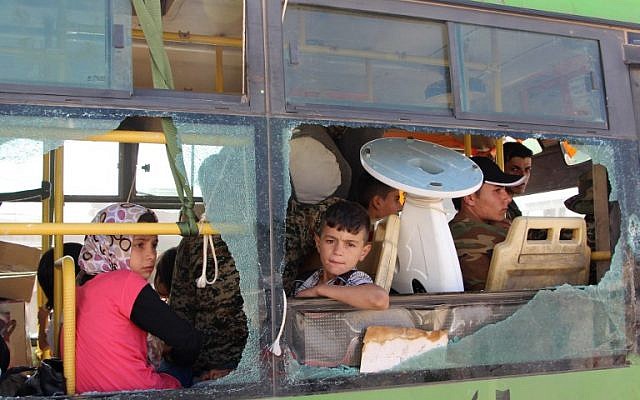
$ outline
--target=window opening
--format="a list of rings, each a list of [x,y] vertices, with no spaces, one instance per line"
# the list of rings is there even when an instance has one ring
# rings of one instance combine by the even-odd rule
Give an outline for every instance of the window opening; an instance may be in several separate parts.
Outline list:
[[[178,0],[167,2],[162,14],[163,38],[164,44],[172,68],[175,90],[183,92],[245,94],[244,79],[244,29],[243,1],[230,2],[223,0],[208,1],[196,0]],[[152,89],[153,85],[148,47],[143,33],[136,16],[134,15],[132,36],[133,84],[135,89]]]
[[[624,309],[611,307],[618,303],[620,294],[615,288],[621,278],[620,253],[613,253],[611,268],[605,279],[590,277],[587,288],[565,287],[529,292],[533,300],[528,297],[515,301],[516,291],[497,293],[493,304],[485,294],[454,294],[445,301],[443,295],[417,294],[407,297],[392,296],[393,309],[372,315],[326,300],[290,299],[293,315],[287,329],[287,343],[292,346],[293,358],[284,361],[287,374],[286,385],[307,384],[320,376],[324,379],[348,379],[358,376],[367,381],[359,372],[363,336],[368,325],[389,325],[428,330],[448,329],[448,350],[434,349],[407,362],[397,364],[390,372],[424,371],[424,365],[441,369],[444,376],[469,367],[477,372],[499,360],[509,362],[512,369],[534,371],[538,363],[559,363],[561,369],[590,364],[590,359],[606,353],[608,365],[615,365],[626,351],[624,335],[613,334],[614,326],[624,326]],[[294,225],[303,218],[292,218],[292,200],[300,204],[299,191],[308,196],[298,164],[299,149],[294,140],[303,133],[319,142],[318,148],[329,155],[324,170],[333,171],[331,184],[314,186],[316,190],[325,192],[306,197],[305,211],[315,208],[319,216],[328,199],[338,196],[353,199],[352,194],[345,196],[343,168],[351,169],[351,185],[357,181],[359,159],[348,153],[366,141],[387,136],[403,136],[449,143],[452,148],[461,149],[463,140],[459,135],[362,127],[302,125],[293,128],[290,149],[289,169],[292,186],[292,193],[287,214],[287,231],[296,233],[296,246],[286,245],[285,260],[293,271],[309,273],[304,266],[318,268],[313,256],[300,254],[300,227]],[[539,142],[542,152],[533,156],[532,176],[525,195],[539,198],[527,204],[526,211],[531,215],[546,215],[548,196],[564,207],[564,201],[587,192],[577,179],[592,168],[591,162],[570,166],[566,165],[557,139],[544,139]],[[582,151],[594,156],[594,162],[603,162],[605,154],[613,154],[621,148],[613,141],[592,146],[580,146]],[[564,340],[560,343],[555,335],[573,328],[586,330],[585,343],[579,344]],[[474,152],[490,155],[495,138],[473,136]],[[525,241],[539,242],[551,240],[549,229],[528,229]],[[559,228],[559,241],[566,245],[577,242],[577,230],[573,228]],[[542,336],[533,340],[535,348],[515,357],[531,330]],[[549,320],[544,326],[546,333],[531,324],[541,318]],[[466,299],[464,308],[455,305],[453,299]],[[581,311],[570,310],[562,306],[567,301]],[[610,159],[604,164],[611,169],[617,161]],[[555,171],[554,179],[550,181],[547,167]],[[455,331],[454,327],[468,326],[468,331]],[[310,154],[305,158],[306,164],[314,164]],[[556,255],[549,254],[549,265]],[[287,233],[285,244],[293,236]],[[609,349],[601,353],[600,345]],[[448,379],[429,375],[431,379]],[[428,305],[431,298],[437,306]],[[310,235],[318,228],[310,227]],[[284,282],[289,277],[285,269]],[[613,311],[613,319],[606,315]],[[485,370],[479,376],[488,376]]]

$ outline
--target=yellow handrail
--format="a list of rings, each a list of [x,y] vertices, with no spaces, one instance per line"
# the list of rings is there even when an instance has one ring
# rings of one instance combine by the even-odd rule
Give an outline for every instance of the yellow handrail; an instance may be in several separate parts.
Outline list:
[[[54,262],[54,274],[62,275],[62,287],[55,289],[61,292],[61,296],[55,295],[54,310],[60,310],[62,307],[63,315],[63,369],[66,380],[66,385],[67,395],[71,395],[75,394],[76,386],[76,378],[75,374],[76,368],[76,302],[75,279],[75,267],[73,258],[69,256],[65,256]],[[59,319],[54,319],[53,328],[55,332],[59,331],[60,322]],[[56,350],[56,354],[60,354],[59,349],[59,341],[53,345]]]
[[[215,46],[242,48],[243,42],[243,38],[237,38],[221,36],[214,36],[198,34],[192,34],[189,32],[163,32],[162,36],[165,42],[188,43]],[[132,29],[132,37],[135,39],[144,39],[145,37],[142,29]]]
[[[80,137],[72,140],[79,140],[99,142],[139,143],[166,144],[164,133],[160,131],[142,131],[120,130],[115,130],[104,133],[93,135],[86,137]],[[250,143],[249,138],[233,137],[219,137],[207,135],[200,135],[192,133],[185,133],[180,135],[181,143],[186,144],[226,146],[235,146],[246,145]]]
[[[175,223],[0,223],[0,235],[112,235],[142,235],[146,234],[169,235],[180,235],[180,231],[179,226]],[[216,224],[229,234],[235,234],[244,232],[245,228],[240,225],[230,224]],[[208,223],[199,223],[199,234],[218,234],[221,232],[215,229]]]
[[[591,260],[594,261],[610,261],[611,259],[611,252],[609,251],[592,251],[591,254]]]

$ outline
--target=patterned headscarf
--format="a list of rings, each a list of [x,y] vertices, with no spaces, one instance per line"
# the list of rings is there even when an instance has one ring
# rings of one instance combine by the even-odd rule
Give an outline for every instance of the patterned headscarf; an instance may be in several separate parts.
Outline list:
[[[130,270],[131,249],[133,236],[129,235],[89,235],[85,237],[84,245],[80,253],[79,266],[86,273],[90,275],[95,275],[100,273],[123,269]],[[132,203],[117,203],[100,210],[96,216],[92,221],[94,223],[136,223],[143,214],[150,213],[158,220],[152,210]]]

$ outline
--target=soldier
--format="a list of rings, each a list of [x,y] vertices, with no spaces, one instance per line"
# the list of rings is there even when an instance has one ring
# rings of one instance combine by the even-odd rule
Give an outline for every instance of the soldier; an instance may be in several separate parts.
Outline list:
[[[533,152],[521,143],[517,142],[506,142],[503,146],[505,164],[504,165],[504,172],[508,174],[520,176],[525,178],[522,184],[509,188],[509,192],[513,195],[524,195],[531,172]],[[512,200],[508,207],[507,214],[507,219],[512,222],[514,218],[522,215],[522,213],[514,200]]]
[[[193,375],[196,380],[205,380],[216,379],[226,375],[236,368],[242,356],[248,335],[247,319],[243,309],[243,299],[240,292],[240,277],[229,249],[219,234],[212,235],[218,266],[219,276],[213,285],[207,285],[203,288],[197,288],[196,281],[202,272],[203,254],[203,236],[183,238],[177,248],[171,287],[170,306],[178,315],[192,323],[195,328],[203,334],[203,347],[193,367]],[[214,262],[212,256],[209,252],[207,262],[207,279],[212,281],[214,274]]]
[[[510,223],[505,217],[508,206],[512,199],[511,195],[506,188],[521,185],[527,177],[505,174],[490,158],[480,157],[470,158],[479,166],[483,173],[484,181],[480,189],[476,192],[462,198],[457,198],[453,201],[458,212],[449,225],[455,245],[462,272],[465,291],[477,291],[484,290],[494,245],[505,240]]]

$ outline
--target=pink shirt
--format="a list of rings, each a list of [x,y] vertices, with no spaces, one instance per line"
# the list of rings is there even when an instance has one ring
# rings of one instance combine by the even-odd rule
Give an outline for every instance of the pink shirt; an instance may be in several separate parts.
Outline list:
[[[135,325],[129,318],[136,298],[147,282],[137,274],[128,270],[119,270],[100,274],[77,289],[76,354],[76,386],[79,393],[91,391],[113,391],[147,389],[181,388],[179,381],[170,375],[156,372],[147,360],[146,332]]]

